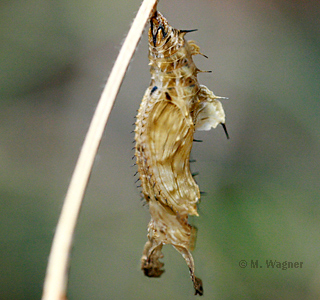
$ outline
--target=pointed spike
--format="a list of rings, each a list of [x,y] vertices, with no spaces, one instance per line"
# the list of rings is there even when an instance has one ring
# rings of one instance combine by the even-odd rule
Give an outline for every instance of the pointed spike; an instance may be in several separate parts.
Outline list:
[[[129,167],[132,167],[136,166],[136,163],[134,163],[134,164]]]
[[[198,29],[194,29],[190,30],[179,30],[179,33],[184,33],[184,34],[192,32],[198,31]]]
[[[138,173],[138,171],[136,171],[133,176],[136,176]]]
[[[197,72],[200,73],[212,73],[212,71],[210,70],[206,71],[208,70],[203,70],[197,69]]]
[[[198,172],[194,172],[193,174],[192,172],[192,177],[194,177],[198,175],[200,173]]]
[[[229,98],[228,97],[218,96],[214,95],[215,98],[218,99],[228,100]]]
[[[203,142],[203,140],[201,140],[193,139],[193,142]]]
[[[191,159],[190,158],[189,163],[193,163],[197,161],[195,159]]]
[[[221,123],[222,126],[226,135],[227,139],[229,139],[229,135],[227,131],[227,129],[225,123]]]
[[[139,178],[134,182],[136,183],[141,179]]]
[[[200,191],[200,195],[205,196],[207,195],[207,193],[203,191]]]

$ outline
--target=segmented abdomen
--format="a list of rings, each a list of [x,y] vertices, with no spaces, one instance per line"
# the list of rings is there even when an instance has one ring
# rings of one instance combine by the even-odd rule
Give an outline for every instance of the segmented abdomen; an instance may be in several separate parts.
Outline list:
[[[192,55],[200,54],[198,46],[192,41],[185,41],[184,37],[187,32],[172,28],[167,21],[159,12],[155,11],[150,18],[149,41],[149,54],[151,78],[151,83],[144,96],[137,117],[135,133],[136,147],[135,153],[144,197],[149,204],[151,219],[148,226],[148,241],[145,246],[142,258],[142,268],[147,276],[156,277],[161,276],[163,263],[158,260],[162,257],[161,249],[163,244],[171,244],[182,254],[188,265],[196,293],[202,295],[202,282],[194,274],[194,264],[192,255],[189,251],[193,247],[195,236],[195,230],[188,222],[188,215],[198,215],[196,207],[200,197],[199,189],[190,172],[189,159],[195,129],[207,130],[224,122],[224,112],[220,103],[209,89],[198,83],[197,76],[198,71],[192,59]]]

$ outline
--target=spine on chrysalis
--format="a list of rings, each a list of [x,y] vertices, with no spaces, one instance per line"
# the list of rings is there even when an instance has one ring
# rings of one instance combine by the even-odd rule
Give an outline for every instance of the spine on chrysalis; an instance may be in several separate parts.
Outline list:
[[[190,171],[190,154],[195,130],[208,130],[225,123],[225,116],[222,106],[217,97],[206,87],[198,83],[197,75],[199,71],[192,60],[192,55],[201,54],[199,48],[194,41],[186,41],[184,37],[188,31],[175,29],[169,25],[167,21],[160,12],[154,11],[150,18],[150,26],[148,34],[151,83],[144,96],[138,112],[135,131],[135,138],[136,142],[135,153],[144,197],[148,204],[151,217],[148,227],[148,241],[145,246],[142,258],[142,268],[145,274],[150,277],[159,277],[163,272],[163,263],[158,260],[163,257],[161,251],[163,244],[172,244],[183,256],[189,268],[196,294],[203,295],[202,281],[195,276],[194,260],[190,252],[195,242],[196,230],[188,222],[188,215],[197,215],[197,204],[200,198],[200,191]]]

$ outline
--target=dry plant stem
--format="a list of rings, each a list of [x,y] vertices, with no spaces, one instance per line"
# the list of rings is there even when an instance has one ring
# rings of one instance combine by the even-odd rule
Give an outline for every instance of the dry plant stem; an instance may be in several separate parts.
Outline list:
[[[100,99],[91,123],[82,148],[70,183],[57,227],[53,241],[48,263],[44,285],[42,300],[57,300],[66,299],[67,275],[69,259],[73,236],[82,201],[91,171],[96,153],[98,149],[105,126],[117,94],[126,71],[146,23],[151,12],[157,2],[156,0],[144,0],[131,27],[127,37],[121,49]]]

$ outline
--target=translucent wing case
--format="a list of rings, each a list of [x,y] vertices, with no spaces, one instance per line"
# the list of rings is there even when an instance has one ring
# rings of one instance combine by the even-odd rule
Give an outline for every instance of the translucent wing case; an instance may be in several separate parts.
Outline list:
[[[163,272],[163,263],[158,260],[164,256],[161,252],[163,244],[171,244],[177,251],[181,253],[188,266],[195,290],[195,294],[203,295],[202,281],[195,276],[194,260],[190,252],[193,248],[196,236],[196,230],[188,222],[188,215],[198,216],[197,205],[200,198],[199,188],[190,171],[189,160],[195,130],[209,130],[221,123],[225,129],[225,114],[221,104],[217,99],[222,97],[215,96],[207,87],[198,83],[197,75],[200,71],[195,65],[192,59],[192,55],[201,54],[199,48],[194,41],[185,41],[185,34],[190,31],[173,29],[159,11],[155,10],[150,17],[150,27],[148,33],[151,82],[142,100],[137,116],[135,132],[135,155],[141,182],[143,196],[148,203],[151,219],[148,225],[148,240],[145,246],[141,260],[141,267],[145,275],[151,277],[159,277]]]

